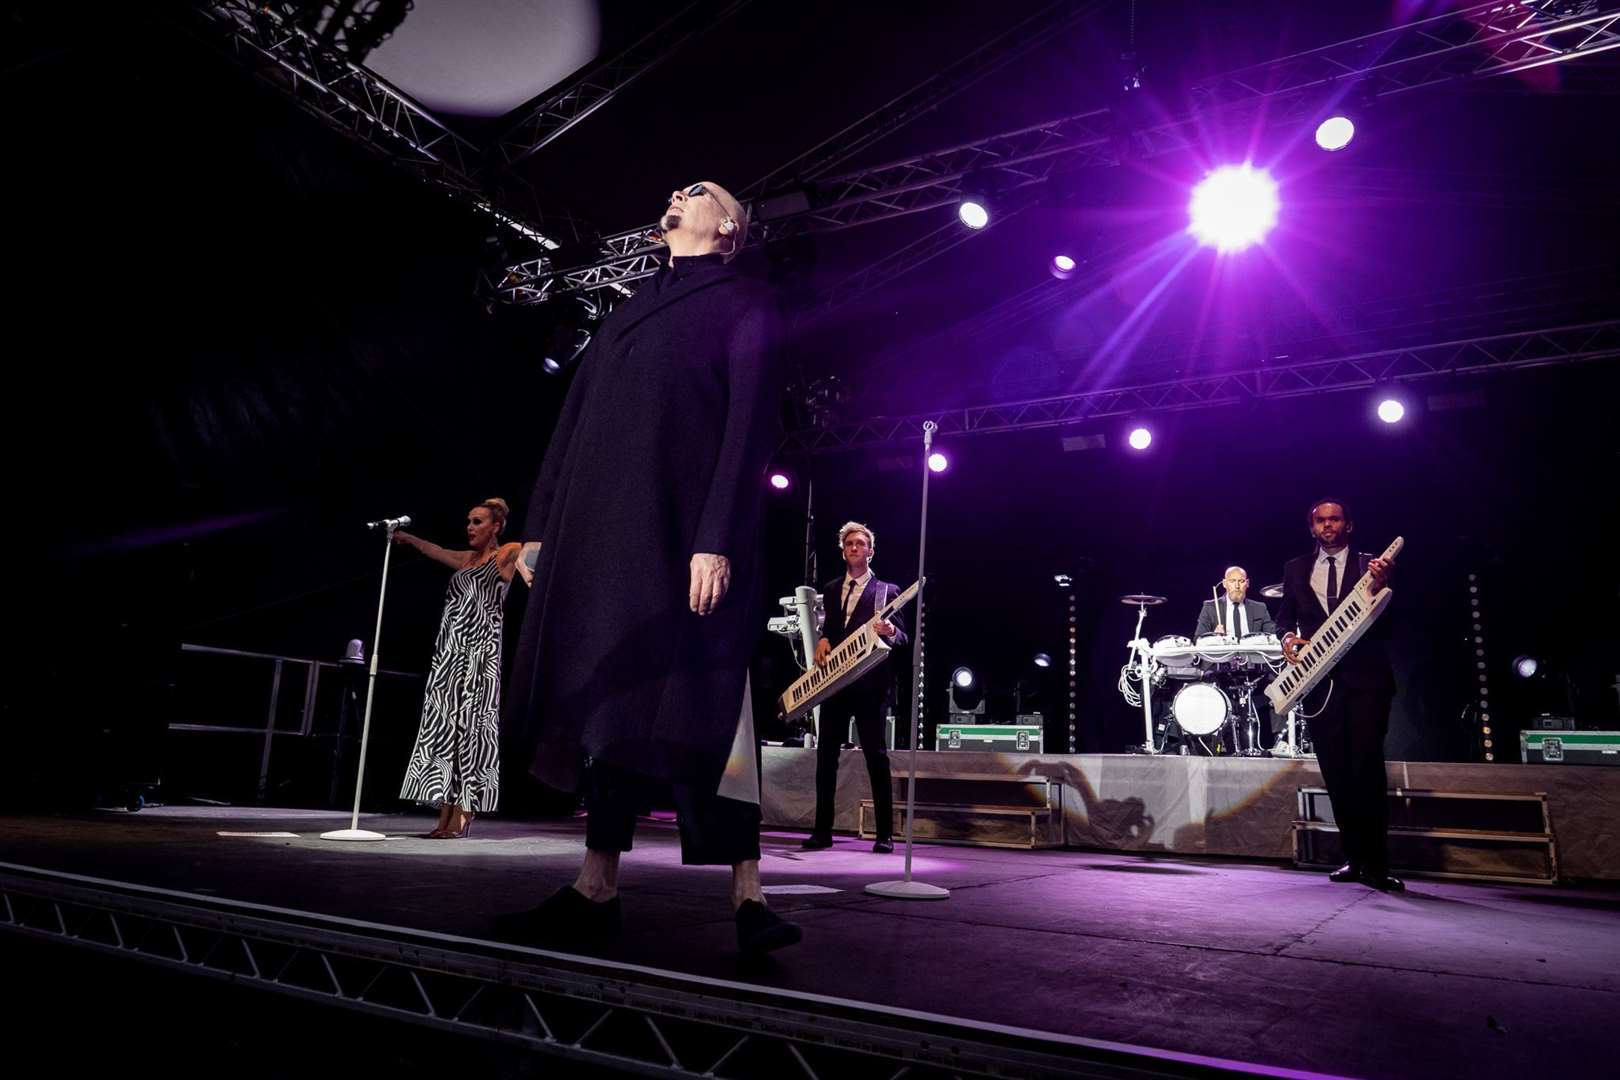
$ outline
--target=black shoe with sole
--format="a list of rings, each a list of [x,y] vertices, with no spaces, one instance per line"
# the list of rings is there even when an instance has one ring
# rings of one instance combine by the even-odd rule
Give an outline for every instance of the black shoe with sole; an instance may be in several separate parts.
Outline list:
[[[833,846],[832,836],[812,834],[801,843],[801,850],[823,850]]]
[[[797,925],[782,919],[763,904],[752,900],[745,900],[737,910],[735,917],[739,950],[745,954],[760,954],[796,944],[803,938],[802,929]]]
[[[569,885],[563,887],[535,908],[496,916],[493,922],[496,936],[501,940],[533,946],[552,947],[600,944],[614,939],[620,932],[622,918],[619,897],[603,902],[593,902]]]

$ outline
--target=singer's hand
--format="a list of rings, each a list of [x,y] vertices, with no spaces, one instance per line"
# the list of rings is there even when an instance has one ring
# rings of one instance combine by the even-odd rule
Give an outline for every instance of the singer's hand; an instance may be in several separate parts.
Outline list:
[[[731,571],[728,557],[716,554],[698,553],[692,556],[690,562],[689,609],[700,615],[711,614],[722,600],[729,587]]]
[[[516,571],[528,587],[533,585],[534,572],[541,546],[541,542],[527,542],[521,545],[518,555],[516,565]]]
[[[392,541],[397,544],[408,545],[415,539],[412,535],[400,529],[395,529],[391,535]]]

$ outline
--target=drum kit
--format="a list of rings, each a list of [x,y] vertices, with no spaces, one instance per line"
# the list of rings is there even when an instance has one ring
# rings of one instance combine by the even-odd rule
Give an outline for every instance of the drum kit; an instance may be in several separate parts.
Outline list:
[[[1197,746],[1212,754],[1220,752],[1245,756],[1306,756],[1298,716],[1289,713],[1285,738],[1274,748],[1265,748],[1260,717],[1261,690],[1284,665],[1282,645],[1273,634],[1226,635],[1209,633],[1194,640],[1181,635],[1165,635],[1150,643],[1141,635],[1148,608],[1165,603],[1167,598],[1146,594],[1120,596],[1120,602],[1140,609],[1135,636],[1128,644],[1129,658],[1121,674],[1119,689],[1129,704],[1143,708],[1145,740],[1135,751],[1162,754],[1173,734],[1171,724],[1180,731],[1182,754]],[[1156,693],[1170,696],[1166,722],[1156,726],[1153,700]],[[1282,596],[1281,584],[1260,589],[1260,595],[1272,600]]]

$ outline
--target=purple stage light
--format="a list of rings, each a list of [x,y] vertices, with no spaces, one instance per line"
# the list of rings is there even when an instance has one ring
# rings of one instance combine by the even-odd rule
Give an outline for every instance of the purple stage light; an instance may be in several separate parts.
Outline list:
[[[1189,206],[1189,231],[1202,245],[1215,247],[1220,253],[1234,253],[1260,242],[1276,223],[1279,206],[1277,184],[1267,172],[1245,164],[1238,166],[1223,166],[1212,171],[1194,189]]]
[[[1315,138],[1318,147],[1328,151],[1336,151],[1342,149],[1350,143],[1355,133],[1355,126],[1349,118],[1342,116],[1333,116],[1323,121],[1316,129]]]
[[[770,474],[769,482],[772,488],[778,491],[785,491],[790,487],[791,481],[787,474],[778,471]]]
[[[1128,443],[1134,449],[1139,451],[1147,449],[1152,441],[1152,433],[1148,428],[1139,426],[1134,428],[1129,432]]]
[[[1387,424],[1394,424],[1400,422],[1405,416],[1405,406],[1400,400],[1393,398],[1385,398],[1377,405],[1377,414],[1380,420]]]
[[[1073,275],[1077,265],[1076,261],[1071,256],[1064,254],[1058,254],[1052,259],[1049,269],[1053,276],[1060,280],[1066,280]]]
[[[936,473],[940,473],[944,471],[948,468],[949,462],[947,458],[943,453],[937,451],[930,454],[927,460],[928,469]]]
[[[988,210],[982,202],[972,198],[966,198],[959,205],[959,218],[963,224],[972,229],[977,230],[984,228],[988,224],[989,218]]]
[[[1522,679],[1528,679],[1536,676],[1540,666],[1537,658],[1529,655],[1522,655],[1515,658],[1513,665],[1515,674]]]

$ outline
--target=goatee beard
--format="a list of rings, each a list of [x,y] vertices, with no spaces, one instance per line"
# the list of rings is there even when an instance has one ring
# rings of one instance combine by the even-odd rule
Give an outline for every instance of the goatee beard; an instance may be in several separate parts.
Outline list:
[[[660,228],[662,232],[667,233],[678,228],[681,221],[680,215],[674,214],[665,214],[660,222]]]

